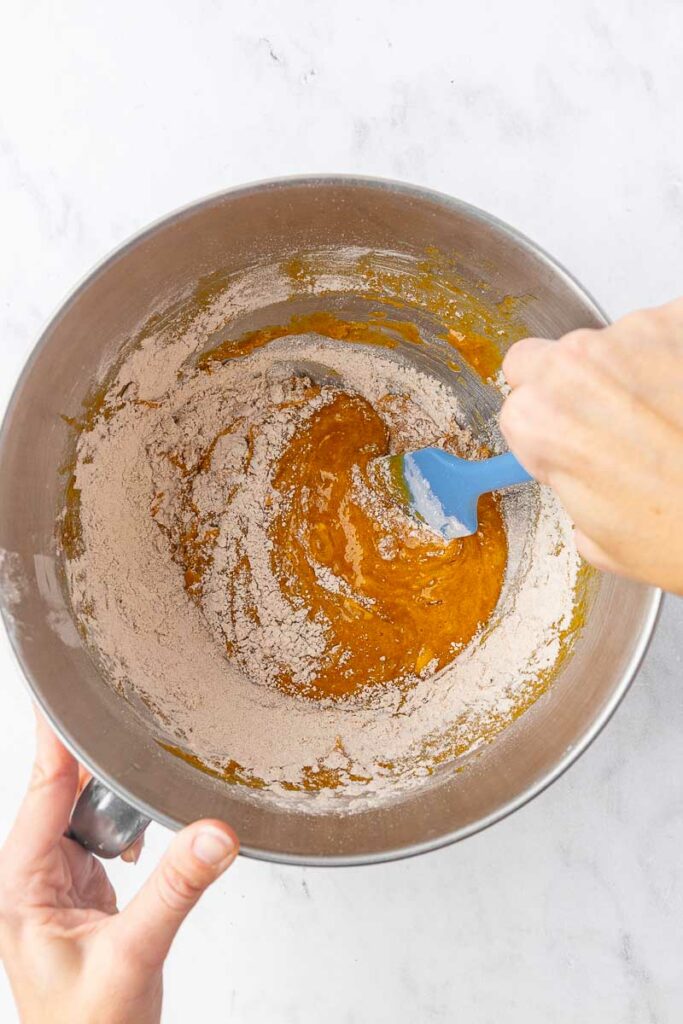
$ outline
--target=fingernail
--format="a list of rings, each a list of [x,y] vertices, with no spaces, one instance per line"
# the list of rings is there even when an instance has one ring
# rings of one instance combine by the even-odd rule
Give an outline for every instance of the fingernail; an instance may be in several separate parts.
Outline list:
[[[217,829],[204,829],[197,834],[192,843],[192,850],[197,859],[209,866],[216,867],[234,852],[234,844],[230,836]]]

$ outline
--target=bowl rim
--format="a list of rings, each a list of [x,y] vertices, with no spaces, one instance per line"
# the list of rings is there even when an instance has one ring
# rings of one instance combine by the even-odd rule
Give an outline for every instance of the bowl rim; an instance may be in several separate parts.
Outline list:
[[[473,220],[492,228],[533,256],[568,284],[606,325],[608,317],[593,297],[571,272],[541,246],[503,220],[477,206],[439,191],[400,180],[373,176],[331,173],[286,175],[267,179],[260,179],[219,190],[184,204],[144,225],[110,250],[87,270],[67,293],[47,319],[14,385],[0,424],[0,451],[3,446],[15,406],[20,399],[24,383],[47,341],[52,329],[94,277],[125,256],[128,251],[158,230],[228,197],[247,196],[261,191],[284,189],[291,186],[320,187],[363,187],[392,192],[405,197],[431,201],[443,207],[457,210]],[[568,770],[598,737],[624,698],[641,665],[652,638],[661,609],[663,594],[660,588],[643,585],[648,594],[643,625],[633,652],[610,698],[579,740],[567,750],[554,768],[511,800],[483,818],[434,838],[374,854],[304,856],[278,853],[247,845],[240,846],[240,852],[250,858],[284,865],[319,867],[363,866],[406,859],[450,845],[482,831],[503,820],[539,795]],[[94,775],[105,783],[115,794],[154,821],[174,831],[183,827],[183,823],[159,812],[100,769],[96,759],[83,750],[75,738],[67,735],[34,684],[10,625],[4,602],[0,601],[0,609],[12,649],[21,669],[24,684],[68,750]]]

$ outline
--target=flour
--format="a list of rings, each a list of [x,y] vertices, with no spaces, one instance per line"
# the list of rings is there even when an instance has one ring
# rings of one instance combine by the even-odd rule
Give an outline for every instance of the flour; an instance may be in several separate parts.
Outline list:
[[[533,487],[507,494],[504,503],[510,557],[504,587],[492,618],[450,664],[437,673],[430,662],[403,687],[371,688],[346,700],[312,701],[277,688],[276,681],[286,671],[297,686],[313,680],[327,651],[327,627],[281,589],[270,528],[287,498],[272,485],[273,467],[308,419],[343,391],[365,397],[381,413],[399,450],[457,437],[464,452],[475,443],[460,421],[451,389],[388,350],[332,341],[313,335],[284,338],[206,372],[193,368],[192,357],[206,335],[195,332],[174,341],[150,338],[123,363],[109,393],[123,395],[115,412],[79,437],[75,482],[81,493],[82,555],[65,563],[73,609],[108,680],[130,699],[142,698],[171,740],[218,771],[229,761],[266,786],[258,798],[289,802],[313,812],[330,806],[352,810],[420,783],[440,758],[475,747],[493,727],[508,719],[542,674],[553,668],[572,617],[578,562],[570,523],[549,490]],[[311,566],[319,587],[357,600],[349,585],[320,563]],[[329,777],[336,788],[301,792],[302,781]],[[327,367],[333,375],[321,383],[296,367]],[[381,557],[393,558],[392,541],[387,537]],[[406,521],[406,531],[423,529]]]

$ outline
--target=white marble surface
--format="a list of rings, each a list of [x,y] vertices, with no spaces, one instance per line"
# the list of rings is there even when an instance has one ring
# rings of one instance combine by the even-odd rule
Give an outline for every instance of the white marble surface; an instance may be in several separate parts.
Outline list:
[[[191,198],[244,181],[295,172],[359,172],[401,178],[441,189],[487,208],[522,229],[565,262],[613,315],[683,292],[683,6],[675,0],[640,4],[612,0],[456,2],[253,0],[244,4],[174,0],[52,3],[4,0],[0,46],[0,401],[3,405],[45,318],[92,263],[129,233]],[[203,1017],[240,1024],[391,1024],[464,1021],[468,1024],[662,1024],[683,1019],[683,796],[682,601],[668,600],[648,658],[627,700],[596,744],[562,780],[513,818],[456,847],[407,862],[365,869],[323,870],[283,868],[242,860],[204,901],[182,933],[168,965],[165,1020],[174,1024]],[[0,834],[11,821],[29,771],[32,742],[28,702],[4,637],[0,643]],[[124,899],[140,884],[168,840],[155,826],[138,869],[117,865],[112,870]],[[4,978],[0,983],[0,1020],[16,1019]]]

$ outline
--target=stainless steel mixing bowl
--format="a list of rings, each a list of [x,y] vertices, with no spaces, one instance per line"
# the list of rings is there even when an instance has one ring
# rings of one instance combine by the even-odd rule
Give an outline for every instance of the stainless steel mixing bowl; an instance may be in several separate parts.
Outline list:
[[[421,789],[381,807],[345,816],[291,812],[204,774],[166,751],[156,742],[158,729],[103,683],[71,620],[58,569],[54,519],[63,497],[64,479],[59,472],[69,434],[61,414],[77,412],[86,392],[121,345],[168,296],[189,291],[200,276],[233,272],[258,261],[281,259],[295,251],[354,246],[416,255],[430,247],[452,254],[463,282],[494,297],[524,293],[530,296],[523,315],[530,332],[553,338],[575,327],[604,325],[604,316],[587,294],[559,265],[528,240],[487,214],[440,194],[388,181],[332,177],[280,180],[240,188],[203,200],[170,216],[139,234],[96,268],[61,307],[44,332],[17,385],[0,434],[0,544],[4,619],[33,694],[67,745],[102,783],[79,810],[75,832],[110,854],[130,837],[116,833],[132,825],[122,800],[134,809],[138,827],[146,815],[175,829],[203,815],[226,819],[237,829],[245,854],[283,862],[332,865],[374,862],[416,854],[468,836],[512,812],[558,777],[586,748],[614,711],[634,676],[653,630],[660,598],[657,590],[605,575],[599,582],[581,635],[550,690],[463,771],[444,770]]]

